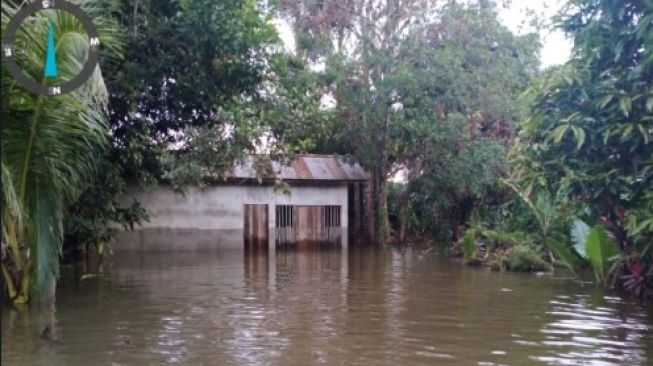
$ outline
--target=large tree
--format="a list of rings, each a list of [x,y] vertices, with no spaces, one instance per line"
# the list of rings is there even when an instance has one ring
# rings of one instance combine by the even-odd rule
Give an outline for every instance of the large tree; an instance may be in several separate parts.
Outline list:
[[[398,97],[385,81],[394,70],[394,62],[397,58],[400,45],[411,26],[425,22],[430,14],[430,0],[382,1],[373,0],[344,2],[338,1],[319,1],[288,0],[281,3],[281,12],[294,29],[298,46],[298,54],[308,62],[326,64],[324,91],[332,97],[336,105],[339,119],[347,133],[339,133],[350,140],[340,146],[372,171],[372,188],[374,224],[374,233],[378,235],[378,241],[386,242],[389,237],[386,188],[392,162],[390,154],[391,145],[390,128],[393,116],[392,109]]]
[[[479,196],[474,189],[484,184],[485,180],[474,179],[467,173],[480,169],[478,176],[494,176],[493,167],[501,162],[502,141],[510,137],[518,114],[517,95],[526,88],[529,80],[537,71],[538,38],[532,35],[521,37],[515,36],[499,23],[493,2],[481,1],[468,5],[421,0],[397,1],[363,1],[344,4],[338,1],[313,1],[288,0],[282,2],[282,9],[296,36],[299,56],[318,67],[325,66],[321,73],[324,93],[332,98],[339,123],[334,128],[331,151],[350,153],[370,170],[373,176],[372,193],[374,199],[375,229],[379,242],[387,242],[389,234],[387,192],[387,180],[399,169],[406,168],[415,184],[410,189],[419,190],[420,201],[435,207],[437,199],[445,198],[447,209]],[[497,164],[483,164],[484,158]]]
[[[70,210],[67,231],[69,242],[78,248],[110,241],[114,235],[111,222],[120,222],[128,228],[148,216],[137,202],[125,207],[118,200],[128,184],[136,182],[146,186],[157,184],[161,181],[171,182],[176,188],[199,183],[207,172],[220,177],[244,152],[260,152],[265,148],[277,155],[287,155],[310,143],[310,138],[301,134],[302,126],[320,126],[319,94],[310,93],[312,82],[302,63],[284,54],[271,15],[263,5],[253,0],[201,0],[187,1],[165,0],[118,0],[106,5],[127,32],[124,58],[120,62],[107,64],[111,76],[107,82],[110,93],[109,107],[112,148],[102,161],[103,168],[82,197]]]
[[[399,166],[406,168],[409,182],[405,195],[411,197],[409,204],[421,207],[422,228],[434,227],[433,223],[437,221],[441,234],[452,234],[440,240],[458,240],[458,229],[480,205],[502,196],[497,181],[504,174],[505,148],[513,138],[517,123],[522,117],[519,95],[528,87],[530,81],[538,72],[538,57],[539,43],[536,33],[517,37],[499,22],[496,10],[491,4],[480,3],[472,6],[447,5],[440,10],[437,21],[413,31],[402,47],[402,68],[394,83],[397,94],[403,96],[399,122],[393,129],[394,140],[403,141],[403,147],[397,155]]]
[[[230,138],[223,143],[225,147],[231,144],[249,146],[251,133],[247,110],[234,108],[257,97],[269,67],[270,47],[278,41],[275,29],[253,0],[239,1],[196,0],[189,1],[153,0],[148,1],[122,0],[115,12],[123,25],[130,30],[124,60],[117,64],[109,81],[111,124],[116,156],[128,173],[139,179],[159,179],[166,169],[160,163],[161,154],[175,144],[185,144],[187,135],[183,133],[186,129],[206,126],[217,129],[231,129]],[[231,156],[215,157],[231,164]],[[234,117],[240,117],[238,123],[234,123]]]

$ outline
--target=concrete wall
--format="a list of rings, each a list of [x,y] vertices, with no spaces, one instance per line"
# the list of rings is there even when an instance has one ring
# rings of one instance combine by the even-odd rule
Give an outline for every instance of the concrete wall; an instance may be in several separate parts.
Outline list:
[[[275,205],[341,205],[341,224],[343,228],[347,227],[348,199],[348,192],[346,184],[336,186],[291,186],[291,195],[285,195],[276,193],[273,186],[245,185],[217,185],[200,188],[190,188],[186,190],[185,195],[178,194],[167,187],[162,186],[152,191],[144,191],[132,187],[124,200],[129,203],[134,199],[138,200],[150,213],[151,221],[143,223],[142,228],[148,228],[222,230],[242,230],[244,225],[243,204],[268,204],[269,228],[275,228]]]
[[[228,252],[232,250],[242,251],[245,247],[243,230],[218,230],[196,229],[152,228],[145,228],[132,231],[122,231],[118,233],[117,240],[112,247],[116,253],[124,251],[133,252],[143,252],[176,251],[180,252],[189,251],[215,251]],[[343,227],[338,246],[345,248],[348,246],[348,240],[347,229]],[[269,250],[276,250],[275,241],[275,229],[270,229],[268,246]]]
[[[212,230],[190,229],[158,228],[145,228],[132,231],[122,231],[118,233],[117,240],[112,247],[115,252],[128,251],[148,252],[167,251],[200,251],[213,250],[226,251],[234,249],[242,250],[244,247],[243,230]]]

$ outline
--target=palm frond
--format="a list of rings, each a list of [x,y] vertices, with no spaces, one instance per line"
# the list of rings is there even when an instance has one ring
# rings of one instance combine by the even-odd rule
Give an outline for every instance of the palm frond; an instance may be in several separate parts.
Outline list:
[[[9,216],[16,218],[21,222],[23,210],[22,206],[14,189],[13,178],[3,160],[0,163],[2,187],[2,207]],[[7,223],[3,219],[3,225]]]
[[[36,96],[28,93],[11,81],[6,70],[2,70],[2,85],[7,88],[2,101],[6,111],[3,127],[2,152],[3,159],[2,172],[3,183],[12,182],[3,191],[4,201],[14,200],[13,206],[2,205],[6,215],[12,210],[25,220],[15,222],[20,248],[27,253],[28,247],[32,273],[31,289],[40,296],[57,275],[62,241],[63,212],[66,204],[75,200],[80,193],[83,185],[95,172],[96,165],[108,145],[106,118],[106,109],[108,94],[99,66],[84,86],[68,94],[55,97]],[[42,81],[42,66],[45,55],[44,41],[49,21],[54,25],[60,77],[70,79],[82,69],[88,48],[88,38],[81,24],[69,13],[48,10],[30,18],[29,27],[21,27],[15,38],[16,62],[28,75],[38,81]],[[100,7],[93,7],[94,1],[84,1],[82,5],[94,19],[102,44],[103,56],[118,57],[120,49],[120,36],[116,26],[111,21],[95,16]],[[8,4],[2,3],[3,29],[8,19],[17,10]]]

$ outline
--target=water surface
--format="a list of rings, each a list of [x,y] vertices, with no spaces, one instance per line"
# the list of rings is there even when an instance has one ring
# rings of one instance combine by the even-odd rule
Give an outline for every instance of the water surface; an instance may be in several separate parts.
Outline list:
[[[445,365],[653,365],[653,309],[591,286],[583,288],[561,277],[500,273],[462,267],[418,250],[333,249],[325,250],[305,249],[252,253],[236,250],[151,253],[117,253],[112,268],[102,277],[79,282],[64,278],[60,284],[55,313],[50,315],[29,311],[2,310],[2,365]],[[54,322],[52,341],[45,341],[39,336],[47,323]]]

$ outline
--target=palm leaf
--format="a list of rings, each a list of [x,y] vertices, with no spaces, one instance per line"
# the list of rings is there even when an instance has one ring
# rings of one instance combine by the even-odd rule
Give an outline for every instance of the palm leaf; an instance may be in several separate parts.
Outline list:
[[[13,218],[17,219],[19,223],[22,221],[22,215],[23,211],[22,206],[14,189],[13,178],[3,159],[0,163],[2,187],[2,206],[9,218]],[[6,220],[3,220],[3,225],[9,224]]]
[[[105,111],[108,95],[99,66],[84,86],[71,93],[55,97],[47,97],[31,95],[20,88],[8,77],[6,70],[2,70],[2,86],[6,87],[2,102],[6,109],[2,143],[3,169],[2,173],[3,183],[11,182],[10,187],[3,189],[4,201],[15,199],[15,206],[2,206],[6,217],[10,209],[22,208],[24,221],[14,223],[19,249],[30,256],[32,273],[31,287],[35,294],[42,295],[58,274],[58,268],[62,239],[63,214],[65,205],[75,200],[79,194],[84,183],[93,175],[97,163],[108,143]],[[79,73],[83,65],[88,47],[88,38],[81,24],[70,14],[64,12],[40,13],[30,19],[33,24],[28,28],[23,26],[16,35],[16,59],[21,68],[33,78],[40,81],[42,77],[41,67],[45,52],[44,46],[48,23],[52,21],[54,25],[60,75],[64,78],[70,78]],[[119,38],[115,27],[111,28],[111,22],[94,16],[104,51],[108,50],[110,55],[119,50]],[[17,10],[10,5],[2,3],[3,29],[8,19]],[[92,17],[97,9],[91,6],[95,2],[85,1],[85,9]]]

